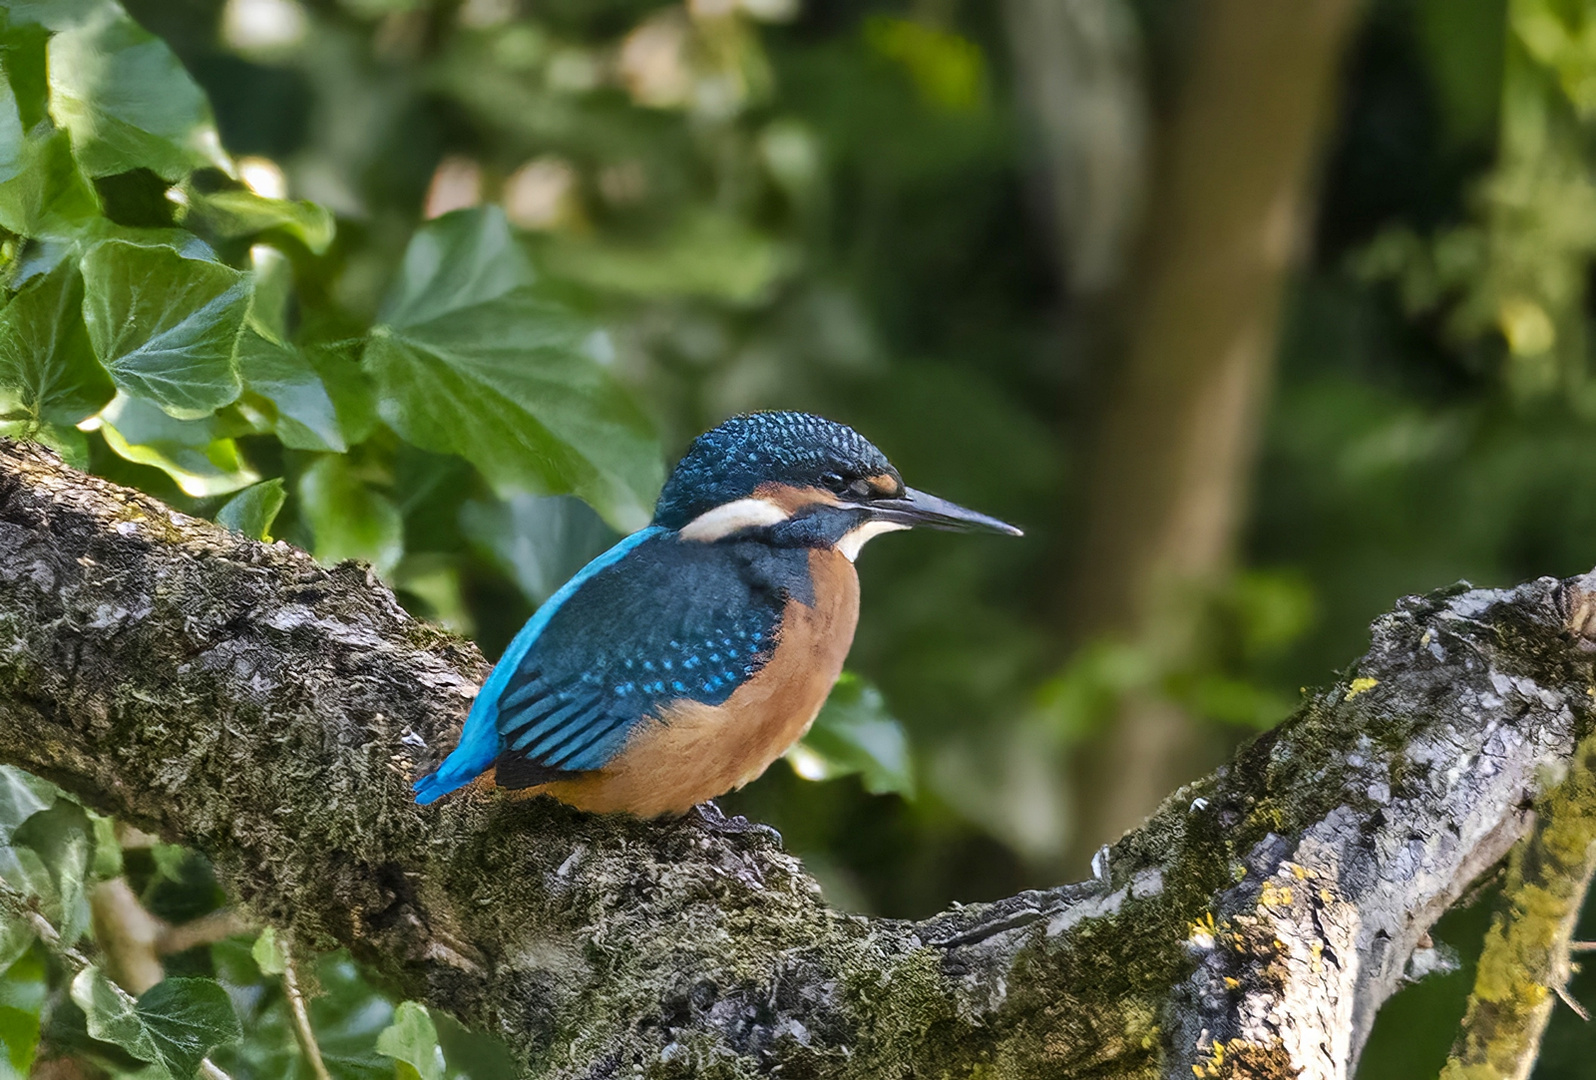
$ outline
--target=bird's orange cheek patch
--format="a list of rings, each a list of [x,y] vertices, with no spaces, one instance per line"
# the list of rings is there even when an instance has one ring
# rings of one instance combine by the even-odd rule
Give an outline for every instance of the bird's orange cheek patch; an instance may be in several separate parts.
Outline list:
[[[828,490],[813,486],[801,486],[776,483],[768,483],[757,486],[754,495],[771,503],[782,509],[790,516],[807,507],[815,505],[841,505],[840,499]]]

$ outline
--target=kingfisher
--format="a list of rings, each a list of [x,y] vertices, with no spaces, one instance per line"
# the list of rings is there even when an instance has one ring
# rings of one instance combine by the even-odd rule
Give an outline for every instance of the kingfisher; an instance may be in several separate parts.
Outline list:
[[[759,412],[735,417],[695,439],[664,485],[651,523],[593,560],[544,603],[514,638],[473,702],[457,746],[436,770],[414,783],[417,803],[428,804],[492,771],[494,786],[553,797],[585,811],[626,813],[645,818],[679,814],[756,778],[808,730],[839,675],[854,636],[859,610],[859,581],[853,564],[865,542],[882,533],[918,527],[1022,534],[1012,525],[906,486],[883,453],[848,426],[803,412]]]

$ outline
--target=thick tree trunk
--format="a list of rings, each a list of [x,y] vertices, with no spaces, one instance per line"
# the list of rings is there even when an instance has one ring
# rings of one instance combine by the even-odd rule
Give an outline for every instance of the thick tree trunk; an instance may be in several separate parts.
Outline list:
[[[1342,52],[1359,0],[1202,0],[1192,60],[1161,157],[1147,232],[1147,277],[1132,305],[1129,349],[1093,452],[1087,530],[1068,615],[1077,641],[1106,636],[1138,642],[1164,665],[1179,667],[1192,652],[1202,600],[1230,567],[1235,534],[1245,505],[1258,425],[1269,383],[1280,300],[1308,213],[1314,160]],[[1081,842],[1089,849],[1139,820],[1169,787],[1193,775],[1193,734],[1182,710],[1150,695],[1125,702],[1101,761],[1087,772],[1113,781],[1088,785],[1081,801]]]
[[[1526,830],[1529,806],[1590,725],[1596,577],[1537,581],[1511,591],[1455,590],[1405,601],[1375,624],[1373,646],[1342,684],[1308,698],[1292,720],[1244,748],[1228,766],[1177,793],[1103,859],[1098,878],[906,923],[831,911],[798,862],[758,830],[732,836],[692,822],[649,823],[580,814],[548,802],[466,797],[423,809],[409,801],[409,779],[447,749],[485,666],[473,647],[408,617],[367,573],[350,563],[328,571],[286,544],[259,545],[65,466],[45,451],[0,441],[0,758],[53,779],[105,811],[209,853],[230,892],[305,945],[346,945],[403,993],[509,1039],[535,1076],[1120,1077],[1349,1078],[1373,1018],[1433,921]]]

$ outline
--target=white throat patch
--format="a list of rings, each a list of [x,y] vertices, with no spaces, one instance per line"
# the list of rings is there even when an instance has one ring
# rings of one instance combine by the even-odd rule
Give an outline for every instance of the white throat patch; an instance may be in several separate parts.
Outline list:
[[[790,513],[767,499],[750,497],[732,501],[713,508],[697,516],[680,530],[679,535],[686,540],[702,542],[713,542],[743,529],[773,525],[789,519]]]
[[[859,525],[847,533],[838,541],[837,548],[850,562],[855,561],[864,544],[873,537],[887,532],[905,530],[911,526],[897,522],[878,520],[872,520]]]

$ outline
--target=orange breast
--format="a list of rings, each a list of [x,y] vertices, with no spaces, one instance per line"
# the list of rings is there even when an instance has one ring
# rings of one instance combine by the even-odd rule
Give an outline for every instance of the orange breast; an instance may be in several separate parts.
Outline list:
[[[599,771],[528,790],[551,795],[578,808],[596,812],[624,811],[643,817],[685,812],[693,806],[754,780],[808,730],[840,672],[856,627],[859,601],[858,579],[852,563],[838,552],[820,549],[810,553],[814,606],[788,601],[770,661],[719,707],[687,701],[667,707],[658,718],[643,722],[618,756]]]

